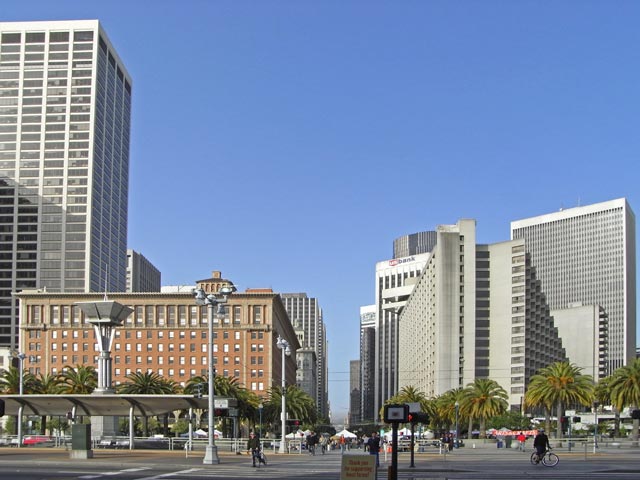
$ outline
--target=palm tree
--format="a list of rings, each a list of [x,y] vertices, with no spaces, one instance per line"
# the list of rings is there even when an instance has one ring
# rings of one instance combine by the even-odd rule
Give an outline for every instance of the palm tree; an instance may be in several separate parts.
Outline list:
[[[469,417],[479,419],[480,427],[480,438],[486,437],[486,420],[493,416],[499,415],[504,413],[508,407],[508,394],[495,380],[478,378],[472,383],[468,384],[462,393],[462,401],[463,409]]]
[[[600,379],[594,389],[594,400],[601,406],[613,404],[611,397],[611,383],[612,377],[608,376]],[[614,431],[619,433],[620,425],[620,412],[614,405],[613,410],[615,415],[614,420]]]
[[[316,406],[314,400],[305,392],[295,385],[288,385],[285,390],[286,406],[287,417],[301,420],[302,423],[314,425],[318,418]],[[269,396],[263,417],[267,420],[275,423],[278,418],[281,411],[281,407],[282,391],[281,387],[275,386],[269,392]]]
[[[90,394],[97,386],[97,372],[94,366],[78,365],[74,368],[68,365],[67,364],[59,375],[59,378],[61,382],[61,389],[60,393],[71,394]]]
[[[128,380],[117,387],[118,393],[125,394],[175,394],[177,390],[177,384],[172,380],[166,379],[155,372],[133,372],[124,377]]]
[[[46,373],[40,373],[33,379],[32,390],[33,394],[57,394],[61,392],[61,387],[58,375]],[[47,415],[41,415],[40,432],[41,435],[45,435],[47,426]]]
[[[628,406],[633,410],[640,406],[640,359],[636,358],[633,362],[614,371],[610,383],[612,405],[619,411]],[[633,446],[638,446],[639,424],[638,419],[633,419]]]
[[[21,381],[20,374],[20,370],[14,366],[10,366],[9,368],[1,371],[0,376],[0,392],[7,394],[19,394]],[[34,378],[32,374],[25,370],[24,369],[22,377],[23,393],[32,393]]]
[[[176,383],[172,380],[166,379],[155,372],[132,372],[125,377],[128,381],[118,386],[118,393],[123,394],[153,394],[157,395],[168,394],[166,395],[175,394],[178,388]],[[149,418],[145,415],[143,418],[143,427],[145,436],[149,436]]]
[[[592,376],[580,374],[582,369],[568,362],[557,362],[540,370],[538,374],[534,375],[531,379],[526,396],[528,404],[535,404],[542,405],[550,410],[552,405],[556,405],[556,413],[558,420],[564,415],[564,408],[570,404],[590,405],[593,394]],[[560,421],[557,421],[557,438],[562,439],[562,426]]]

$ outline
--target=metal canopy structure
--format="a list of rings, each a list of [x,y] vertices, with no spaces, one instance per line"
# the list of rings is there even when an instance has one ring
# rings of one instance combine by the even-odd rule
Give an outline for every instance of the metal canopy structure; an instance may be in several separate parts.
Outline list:
[[[75,409],[76,415],[97,416],[129,416],[133,410],[139,416],[149,416],[164,415],[178,410],[199,409],[206,410],[208,406],[208,400],[206,396],[201,398],[191,395],[129,395],[125,394],[81,395],[58,394],[54,395],[46,395],[31,394],[27,395],[0,395],[0,400],[5,401],[5,415],[18,415],[19,407],[23,406],[23,415],[50,416],[64,415]],[[236,400],[217,397],[215,408],[227,408],[237,401]]]

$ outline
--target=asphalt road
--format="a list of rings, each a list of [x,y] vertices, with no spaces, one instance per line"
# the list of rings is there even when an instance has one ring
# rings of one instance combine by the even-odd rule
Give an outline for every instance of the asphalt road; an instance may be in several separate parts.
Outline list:
[[[249,455],[237,455],[221,452],[219,465],[202,465],[202,451],[186,456],[184,452],[94,450],[94,458],[86,460],[70,460],[68,451],[49,448],[1,448],[0,453],[0,480],[161,480],[181,480],[212,478],[257,479],[315,479],[340,480],[340,452],[332,452],[324,456],[303,454],[279,455],[267,451],[268,466],[253,469]],[[585,480],[598,479],[625,480],[640,479],[640,449],[601,450],[595,455],[590,452],[554,450],[560,457],[560,464],[552,468],[529,464],[530,452],[494,448],[459,449],[445,456],[435,450],[415,455],[415,468],[409,468],[410,458],[406,453],[399,455],[399,470],[397,478],[402,480],[505,479]],[[387,466],[391,460],[381,455],[381,467],[378,472],[377,480],[388,479]]]

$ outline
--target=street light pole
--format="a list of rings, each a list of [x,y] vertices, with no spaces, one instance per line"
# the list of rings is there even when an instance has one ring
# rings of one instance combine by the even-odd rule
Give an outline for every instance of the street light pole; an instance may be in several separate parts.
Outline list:
[[[262,415],[263,405],[261,402],[258,406],[259,414],[259,437],[262,442]]]
[[[459,445],[459,406],[460,406],[458,401],[456,401],[454,405],[455,405],[455,412],[456,432],[455,445]]]
[[[23,363],[27,355],[23,353],[17,353],[16,357],[19,363],[19,394],[21,398],[24,393],[24,370]],[[18,413],[18,424],[17,429],[18,443],[17,447],[21,449],[23,437],[22,427],[23,415],[23,403],[21,402]]]
[[[277,348],[282,351],[282,391],[281,404],[282,408],[281,415],[281,420],[282,438],[280,444],[279,453],[285,454],[286,450],[285,448],[286,436],[286,377],[285,379],[286,371],[285,364],[287,356],[291,355],[291,351],[289,343],[286,340],[279,336],[277,342]]]
[[[205,455],[203,460],[203,464],[218,464],[220,463],[214,438],[215,428],[215,404],[214,397],[215,393],[214,389],[215,371],[213,363],[213,327],[214,307],[224,308],[223,305],[227,300],[228,296],[236,290],[235,285],[225,286],[220,288],[218,292],[222,295],[222,299],[213,294],[206,294],[202,288],[194,289],[195,298],[198,305],[206,305],[208,317],[208,388],[208,442],[205,451]]]

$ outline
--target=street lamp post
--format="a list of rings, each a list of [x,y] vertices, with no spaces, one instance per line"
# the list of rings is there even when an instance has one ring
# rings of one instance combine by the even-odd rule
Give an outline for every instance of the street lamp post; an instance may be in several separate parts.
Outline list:
[[[285,438],[286,430],[286,381],[285,377],[286,373],[285,364],[287,356],[291,355],[291,351],[289,343],[286,340],[279,336],[277,342],[277,348],[282,351],[282,393],[281,404],[282,408],[281,415],[281,420],[282,438],[280,444],[279,453],[285,454],[286,450],[285,448],[286,436]]]
[[[218,293],[222,296],[217,296],[213,294],[206,294],[202,288],[194,289],[196,304],[201,306],[206,305],[208,314],[208,385],[208,442],[205,451],[205,455],[203,460],[203,464],[218,464],[220,463],[214,438],[215,424],[215,419],[214,412],[215,408],[214,395],[215,395],[214,388],[215,371],[213,363],[213,326],[214,308],[224,309],[223,304],[227,302],[228,296],[237,290],[235,286],[231,285],[221,287]]]
[[[27,356],[23,353],[15,353],[15,358],[18,359],[19,371],[19,394],[21,398],[24,393],[24,368],[23,363]],[[22,445],[23,435],[22,427],[23,415],[23,405],[21,401],[18,411],[17,439],[18,443],[17,446],[19,449]]]
[[[599,402],[594,400],[593,404],[594,416],[594,440],[593,453],[595,454],[598,448],[598,410]]]
[[[259,414],[259,437],[262,442],[262,417],[263,405],[261,402],[258,406]]]
[[[455,407],[455,418],[456,426],[455,430],[456,436],[455,441],[455,445],[459,445],[459,408],[460,404],[457,400],[454,405]]]

